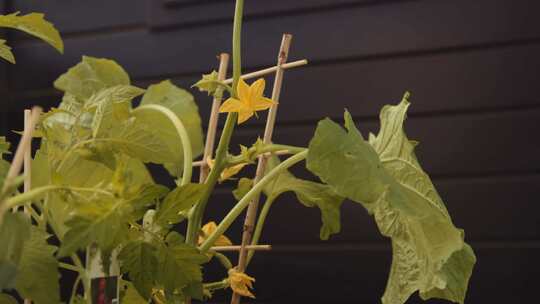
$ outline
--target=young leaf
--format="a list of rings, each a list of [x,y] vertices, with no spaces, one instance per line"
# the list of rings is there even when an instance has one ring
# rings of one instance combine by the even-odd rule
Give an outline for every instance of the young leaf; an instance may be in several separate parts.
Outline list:
[[[126,244],[122,249],[118,257],[118,258],[121,263],[121,269],[123,273],[128,273],[130,278],[140,295],[146,299],[150,299],[152,290],[155,283],[158,266],[157,253],[157,249],[152,244],[139,240],[137,240]]]
[[[0,291],[4,289],[13,288],[15,287],[15,280],[18,273],[18,268],[25,245],[31,237],[30,228],[30,221],[26,216],[20,213],[15,213],[7,212],[4,216],[2,224],[0,226],[0,242],[3,248],[0,252]]]
[[[4,59],[13,64],[15,64],[15,59],[10,47],[6,44],[6,40],[0,39],[0,57]]]
[[[372,136],[371,142],[375,148],[365,141],[355,126],[349,113],[345,112],[345,123],[346,131],[329,119],[321,121],[310,144],[307,160],[307,168],[331,186],[340,194],[360,203],[373,215],[382,234],[392,239],[393,260],[386,291],[382,299],[384,304],[404,303],[412,293],[418,290],[422,297],[440,296],[452,301],[463,303],[466,288],[475,260],[474,255],[467,244],[463,242],[463,234],[453,224],[428,176],[421,169],[413,153],[413,144],[406,138],[402,128],[402,123],[405,117],[406,102],[397,106],[384,108],[381,114],[382,123],[381,132],[377,138]],[[394,116],[390,121],[385,118]]]
[[[58,263],[54,255],[58,247],[47,244],[47,239],[51,236],[33,225],[31,232],[31,236],[28,242],[26,242],[22,254],[18,273],[16,281],[16,288],[22,297],[30,299],[37,304],[56,304],[60,302],[60,288],[59,281],[60,275],[58,269]]]
[[[243,177],[239,179],[237,188],[232,191],[234,198],[239,201],[250,191],[253,186],[253,180],[248,178]]]
[[[84,102],[90,98],[93,94],[103,89],[119,85],[130,85],[130,79],[128,75],[122,67],[112,60],[83,56],[82,61],[70,69],[58,78],[54,83],[55,88],[70,94],[77,98],[80,102]]]
[[[200,155],[203,150],[203,134],[200,116],[192,95],[188,92],[174,85],[168,80],[149,86],[141,101],[141,105],[157,104],[166,107],[176,114],[187,130],[191,143],[194,158]],[[152,111],[140,111],[135,114],[137,118],[143,123],[161,132],[156,134],[169,148],[170,151],[174,151],[174,159],[165,165],[172,176],[179,176],[181,172],[183,161],[182,144],[176,130],[172,124],[159,113]]]
[[[291,191],[295,192],[297,198],[305,207],[317,207],[321,210],[322,226],[320,230],[320,239],[327,240],[331,234],[339,233],[341,227],[340,222],[340,208],[344,198],[336,194],[330,186],[314,182],[299,179],[295,177],[289,171],[285,171],[276,178],[265,187],[264,192],[272,200],[284,192]],[[268,161],[266,171],[270,171],[280,163],[278,156],[272,156]]]
[[[44,19],[44,14],[38,13],[31,13],[20,17],[19,12],[7,15],[0,15],[0,27],[6,27],[16,29],[27,33],[43,40],[52,46],[61,53],[63,53],[64,47],[63,42],[57,29],[49,22]]]
[[[196,87],[202,92],[207,92],[209,96],[214,94],[218,87],[218,74],[215,70],[208,74],[203,74],[201,79],[192,86],[192,87]]]
[[[198,203],[205,189],[205,184],[197,184],[191,183],[186,185],[178,187],[167,195],[157,211],[154,220],[155,225],[163,227],[169,227],[167,226],[180,222],[185,218],[179,213],[188,210],[197,203]]]

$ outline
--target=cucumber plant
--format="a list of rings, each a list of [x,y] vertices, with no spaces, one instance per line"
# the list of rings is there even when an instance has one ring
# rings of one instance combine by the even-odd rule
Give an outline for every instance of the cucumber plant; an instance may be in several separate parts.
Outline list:
[[[464,231],[455,227],[442,200],[414,153],[417,142],[408,139],[404,131],[409,93],[396,105],[385,105],[380,112],[380,133],[364,137],[356,127],[351,114],[345,110],[343,125],[328,118],[320,120],[308,147],[303,147],[258,141],[236,155],[229,153],[229,144],[236,128],[260,111],[270,108],[276,102],[264,96],[264,78],[247,85],[241,78],[240,36],[242,21],[243,0],[236,2],[233,37],[233,85],[218,80],[215,72],[205,75],[195,86],[212,95],[229,95],[219,110],[228,114],[214,158],[207,161],[211,172],[204,183],[192,183],[193,160],[203,152],[203,133],[197,104],[191,94],[166,80],[145,89],[134,86],[125,70],[113,60],[87,57],[58,78],[53,85],[64,94],[59,105],[41,116],[34,135],[41,140],[32,162],[32,190],[22,193],[16,192],[21,179],[5,179],[10,163],[0,160],[1,210],[0,242],[5,248],[0,254],[0,289],[14,292],[39,304],[60,303],[58,278],[60,268],[77,273],[69,303],[83,303],[91,299],[91,266],[83,264],[82,253],[97,252],[99,257],[97,266],[104,277],[121,273],[121,303],[185,303],[191,298],[202,300],[223,289],[229,288],[239,295],[253,297],[253,278],[235,268],[225,255],[212,250],[213,246],[232,244],[224,234],[253,199],[264,193],[266,199],[255,228],[252,244],[257,244],[269,210],[277,197],[286,192],[294,192],[299,202],[306,206],[320,208],[321,218],[320,238],[326,239],[340,231],[340,207],[346,199],[361,205],[373,216],[381,234],[391,239],[393,258],[388,281],[382,302],[388,304],[403,303],[417,290],[424,299],[441,298],[460,303],[464,302],[467,286],[476,258],[471,248],[464,240]],[[240,178],[234,194],[238,201],[220,222],[203,225],[202,220],[206,210],[212,207],[211,196],[218,181],[240,174],[240,169],[269,154],[265,176],[257,182],[245,177]],[[38,14],[25,16],[11,15],[0,17],[0,25],[26,30],[63,50],[58,32]],[[149,163],[163,166],[176,181],[176,187],[170,189],[156,183],[147,167]],[[204,269],[209,259],[217,259],[224,266],[223,281],[209,282],[204,281]],[[309,181],[295,177],[288,169],[303,162],[320,181]],[[15,60],[2,40],[0,56],[10,61]],[[31,217],[9,210],[22,204],[29,208]],[[8,152],[9,144],[0,137],[0,156]],[[9,294],[0,294],[0,304],[15,301]],[[174,225],[187,221],[187,231],[180,233]],[[282,160],[276,154],[284,151],[290,155]]]

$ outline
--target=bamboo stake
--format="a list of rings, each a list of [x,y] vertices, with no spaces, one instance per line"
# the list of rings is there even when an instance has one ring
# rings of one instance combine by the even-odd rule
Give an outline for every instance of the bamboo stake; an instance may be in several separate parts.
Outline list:
[[[219,116],[219,109],[221,104],[222,98],[221,94],[215,94],[213,101],[208,126],[206,141],[203,156],[203,160],[205,160],[212,157],[217,129],[217,125]],[[225,53],[222,53],[219,55],[220,61],[218,72],[218,80],[222,81],[225,79],[228,67],[229,55]],[[200,183],[204,183],[209,173],[209,168],[206,162],[202,161],[199,166],[201,166],[199,180]]]
[[[31,144],[29,144],[28,148],[24,150],[24,158],[23,162],[24,164],[23,169],[24,183],[24,187],[23,191],[28,192],[31,188],[31,159],[32,161],[31,154]],[[24,132],[32,128],[31,123],[31,115],[32,111],[28,109],[24,109]],[[30,304],[32,303],[30,299],[24,299],[24,304]],[[28,209],[25,205],[24,210],[25,214],[30,214]]]
[[[289,50],[292,38],[292,35],[288,34],[283,34],[282,41],[277,60],[275,79],[271,98],[276,102],[270,109],[268,113],[266,125],[263,140],[265,144],[271,143],[277,113],[277,109],[283,80],[283,66],[287,60]],[[257,196],[254,200],[250,202],[244,223],[244,229],[242,237],[242,243],[239,257],[239,261],[236,270],[240,272],[244,272],[246,267],[248,252],[246,248],[251,241],[259,202],[259,197]],[[265,169],[267,157],[263,155],[259,157],[254,184],[255,184],[263,177]],[[238,293],[234,293],[230,304],[239,304],[241,297]]]
[[[242,250],[242,246],[237,245],[234,245],[230,246],[214,246],[209,249],[212,251],[238,251]],[[264,250],[262,251],[270,250],[272,249],[271,245],[249,245],[244,247],[245,249],[250,250]]]
[[[278,65],[257,71],[250,73],[245,74],[240,77],[245,80],[263,76],[271,73],[276,72],[279,70],[284,70],[301,66],[308,64],[308,60],[304,59],[296,61],[295,61],[281,65]],[[226,84],[231,84],[232,82],[232,78],[231,78],[224,80],[225,85]]]
[[[33,131],[37,122],[42,111],[41,107],[33,107],[31,112],[30,119],[28,125],[28,129],[25,128],[24,132],[18,145],[10,167],[8,173],[6,177],[2,191],[5,191],[8,186],[19,173],[23,165],[24,156],[25,152],[30,146]]]

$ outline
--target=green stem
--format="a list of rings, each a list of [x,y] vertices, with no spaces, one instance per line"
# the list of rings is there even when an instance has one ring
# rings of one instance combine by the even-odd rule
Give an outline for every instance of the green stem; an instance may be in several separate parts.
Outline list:
[[[203,284],[204,288],[210,290],[210,291],[214,290],[227,288],[229,285],[228,279],[224,279],[224,280],[216,282],[209,283]]]
[[[258,218],[255,230],[252,238],[251,245],[257,245],[259,241],[266,218],[273,203],[277,197],[278,196],[271,196],[267,198]],[[248,253],[247,262],[246,264],[249,264],[255,252],[254,250],[250,250]]]
[[[176,115],[176,114],[169,109],[163,106],[155,104],[151,104],[147,105],[144,105],[134,109],[132,113],[135,114],[138,112],[145,111],[145,110],[156,111],[166,116],[174,126],[181,140],[183,152],[183,171],[182,176],[181,185],[185,185],[191,182],[192,172],[192,168],[193,154],[192,150],[191,143],[187,130],[182,122]]]
[[[59,267],[76,272],[81,273],[82,273],[86,270],[84,268],[80,268],[76,266],[69,264],[61,262],[58,263]]]
[[[228,258],[228,257],[223,254],[219,252],[213,252],[213,253],[215,256],[220,262],[227,270],[231,269],[233,266],[231,262]]]
[[[248,205],[253,198],[260,194],[264,187],[285,170],[297,163],[303,160],[307,157],[307,149],[289,158],[274,168],[257,183],[230,211],[221,222],[216,229],[205,241],[199,248],[203,252],[207,252],[217,239],[220,236],[224,233]]]
[[[269,144],[261,148],[257,149],[257,147],[249,147],[248,154],[254,158],[250,160],[255,160],[259,156],[266,153],[272,153],[280,151],[286,151],[290,154],[296,154],[307,149],[303,147],[292,146],[277,144]],[[242,163],[246,162],[244,155],[237,155],[229,157],[227,162],[227,166],[233,166]]]
[[[113,194],[107,191],[94,188],[72,187],[68,186],[50,185],[39,187],[12,197],[5,201],[5,208],[9,209],[17,206],[22,205],[39,197],[50,191],[61,190],[68,190],[78,192],[88,192],[97,193],[109,196],[113,196]]]
[[[68,303],[72,304],[77,293],[78,286],[81,281],[81,274],[79,274],[76,279],[72,288],[70,299],[70,302]]]
[[[190,213],[186,239],[187,244],[195,244],[202,222],[202,217],[210,196],[215,186],[224,167],[226,155],[232,135],[237,119],[238,113],[233,112],[228,114],[222,134],[215,155],[215,164],[207,179],[205,191],[202,196],[198,204],[194,206]],[[233,31],[233,81],[232,85],[233,91],[232,97],[237,97],[237,88],[238,82],[241,76],[241,30],[243,15],[244,0],[237,0],[235,8]]]

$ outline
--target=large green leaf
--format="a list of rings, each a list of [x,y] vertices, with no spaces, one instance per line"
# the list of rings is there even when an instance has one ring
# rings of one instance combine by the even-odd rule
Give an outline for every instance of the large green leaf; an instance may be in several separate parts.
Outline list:
[[[348,111],[345,115],[345,126],[347,131],[328,119],[321,121],[310,144],[307,160],[307,168],[317,175],[338,193],[360,203],[373,215],[382,234],[392,239],[393,260],[387,287],[382,299],[384,303],[404,303],[412,293],[418,290],[423,298],[440,297],[453,301],[463,303],[468,280],[471,274],[475,259],[471,249],[463,240],[463,232],[454,226],[444,206],[428,176],[422,170],[413,153],[414,143],[406,139],[402,126],[408,104],[406,100],[397,106],[384,108],[381,114],[381,131],[378,136],[371,139],[373,146],[366,142],[355,126]]]
[[[131,282],[123,281],[125,286],[124,285],[125,292],[124,290],[123,296],[121,293],[121,303],[132,304],[148,304],[148,300],[145,300],[137,291]]]
[[[0,39],[0,57],[4,59],[13,64],[15,64],[15,59],[10,47],[6,44],[6,40]]]
[[[48,244],[47,239],[51,236],[33,225],[31,232],[31,236],[28,242],[26,242],[22,254],[16,281],[16,290],[25,298],[30,299],[37,304],[56,304],[60,302],[60,288],[59,281],[60,275],[58,269],[58,263],[54,256],[57,247]]]
[[[205,184],[197,184],[191,183],[178,187],[169,193],[164,200],[157,211],[154,220],[154,224],[161,227],[166,227],[182,221],[185,217],[179,213],[188,210],[197,203],[198,203],[205,189]]]
[[[118,258],[121,263],[121,269],[123,273],[128,273],[130,278],[140,295],[147,299],[151,298],[151,292],[156,280],[156,276],[158,267],[157,250],[152,244],[141,240],[137,240],[129,243],[124,246],[119,254]]]
[[[281,194],[288,191],[293,191],[300,202],[307,207],[317,207],[321,210],[322,225],[320,232],[320,239],[327,240],[331,234],[339,233],[341,227],[340,222],[340,208],[344,198],[338,195],[330,186],[319,183],[304,180],[296,178],[289,172],[285,170],[264,188],[265,193],[269,199],[274,199]],[[272,156],[268,161],[266,169],[267,172],[278,166],[280,162],[277,156]]]
[[[64,48],[63,42],[57,30],[51,23],[44,19],[44,14],[38,13],[31,13],[26,15],[20,16],[18,11],[16,13],[5,15],[0,15],[0,27],[6,27],[16,29],[27,33],[41,39],[49,44],[62,53]]]
[[[0,291],[4,289],[15,287],[15,279],[17,275],[19,265],[25,244],[29,240],[31,235],[30,230],[30,222],[28,218],[21,213],[14,213],[8,212],[5,213],[0,226],[0,243],[2,247],[0,251]]]
[[[200,116],[197,105],[195,104],[193,96],[187,91],[177,87],[168,80],[149,86],[142,99],[141,105],[157,104],[166,107],[175,113],[187,130],[191,143],[194,158],[200,155],[203,150],[203,135]],[[165,165],[172,175],[179,176],[182,168],[183,160],[182,144],[174,125],[160,114],[154,111],[139,111],[134,115],[141,121],[151,128],[159,131],[156,135],[164,142],[168,145],[169,149],[174,152],[175,159]]]
[[[103,89],[119,85],[130,85],[130,78],[124,69],[113,60],[83,56],[82,61],[70,69],[66,73],[62,75],[54,82],[54,86],[58,89],[71,94],[77,98],[81,102],[88,100],[93,94]]]

